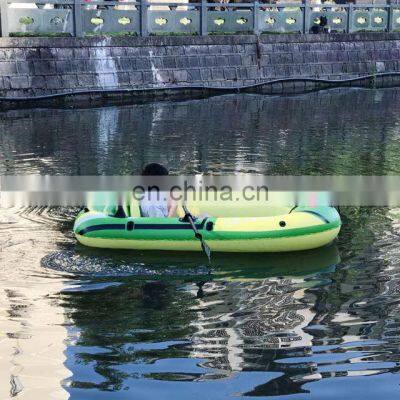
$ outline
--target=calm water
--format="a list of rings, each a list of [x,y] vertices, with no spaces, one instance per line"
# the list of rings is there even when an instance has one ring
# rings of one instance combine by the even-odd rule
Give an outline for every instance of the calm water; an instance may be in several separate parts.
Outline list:
[[[216,255],[210,271],[201,255],[122,252],[88,249],[76,244],[70,230],[76,210],[53,208],[0,209],[0,399],[12,397],[31,399],[207,399],[259,398],[302,399],[392,399],[400,395],[400,248],[400,209],[341,208],[344,227],[337,242],[326,248],[293,254],[245,255]],[[268,97],[253,95],[231,95],[202,100],[77,110],[23,110],[0,114],[0,174],[137,174],[145,162],[160,161],[168,164],[174,173],[223,172],[257,172],[276,174],[400,174],[400,89],[374,91],[362,90],[330,91],[290,97]]]

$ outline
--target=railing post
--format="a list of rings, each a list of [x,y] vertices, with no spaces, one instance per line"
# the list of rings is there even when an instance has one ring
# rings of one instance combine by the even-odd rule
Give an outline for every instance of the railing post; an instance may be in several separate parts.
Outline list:
[[[258,36],[260,33],[260,28],[258,22],[258,12],[260,9],[260,2],[259,4],[258,0],[255,0],[253,4],[253,33]]]
[[[1,36],[3,37],[7,37],[9,36],[8,25],[8,0],[0,0],[0,6],[1,26]]]
[[[347,33],[351,33],[353,30],[353,25],[352,27],[353,21],[353,4],[351,3],[348,4],[347,22]]]
[[[389,2],[387,6],[388,14],[388,23],[387,30],[388,32],[392,32],[393,30],[393,7],[392,2],[393,1],[389,0]]]
[[[142,37],[148,36],[148,5],[147,0],[141,0],[140,3],[140,28],[141,26],[140,32]]]
[[[83,26],[82,21],[83,23],[82,12],[82,5],[81,0],[74,0],[74,33],[75,37],[82,37],[84,36],[83,31]]]
[[[260,34],[259,25],[259,4],[258,0],[255,0],[253,4],[253,26],[255,36]]]
[[[200,33],[202,36],[206,36],[208,34],[207,27],[207,13],[208,9],[207,4],[207,0],[201,0],[200,19]]]
[[[310,2],[309,0],[304,0],[303,5],[304,8],[303,13],[304,20],[303,23],[303,33],[305,34],[310,32],[310,17],[311,13]]]

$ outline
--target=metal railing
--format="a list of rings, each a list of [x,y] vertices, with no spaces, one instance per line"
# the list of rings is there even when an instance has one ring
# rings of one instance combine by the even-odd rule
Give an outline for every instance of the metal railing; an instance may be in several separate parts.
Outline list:
[[[312,4],[306,0],[302,3],[279,3],[273,4],[256,1],[249,3],[210,3],[205,0],[194,3],[155,2],[127,0],[123,1],[47,0],[1,0],[1,33],[3,37],[13,35],[65,35],[79,37],[90,35],[114,35],[127,34],[141,36],[170,34],[175,35],[197,35],[247,33],[257,34],[270,33],[344,32],[373,31],[400,31],[400,5],[390,4]]]

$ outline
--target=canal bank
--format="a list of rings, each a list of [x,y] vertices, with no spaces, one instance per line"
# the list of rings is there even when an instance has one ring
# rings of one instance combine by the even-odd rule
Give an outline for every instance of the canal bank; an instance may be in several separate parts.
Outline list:
[[[185,36],[54,38],[24,37],[0,38],[0,86],[1,106],[7,108],[23,104],[36,104],[38,100],[49,103],[87,102],[96,99],[125,99],[163,96],[200,95],[234,91],[253,91],[271,94],[296,93],[338,86],[386,87],[400,85],[400,32],[357,32],[359,33],[305,34],[229,35]]]

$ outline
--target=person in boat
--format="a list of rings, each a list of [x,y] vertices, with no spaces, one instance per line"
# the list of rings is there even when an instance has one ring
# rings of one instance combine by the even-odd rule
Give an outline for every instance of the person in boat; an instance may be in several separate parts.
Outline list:
[[[151,191],[145,192],[141,201],[140,204],[141,213],[142,217],[175,217],[177,210],[177,203],[172,198],[170,193],[153,190],[155,191]],[[167,168],[158,163],[150,163],[145,166],[142,172],[142,176],[168,176],[169,172]]]

